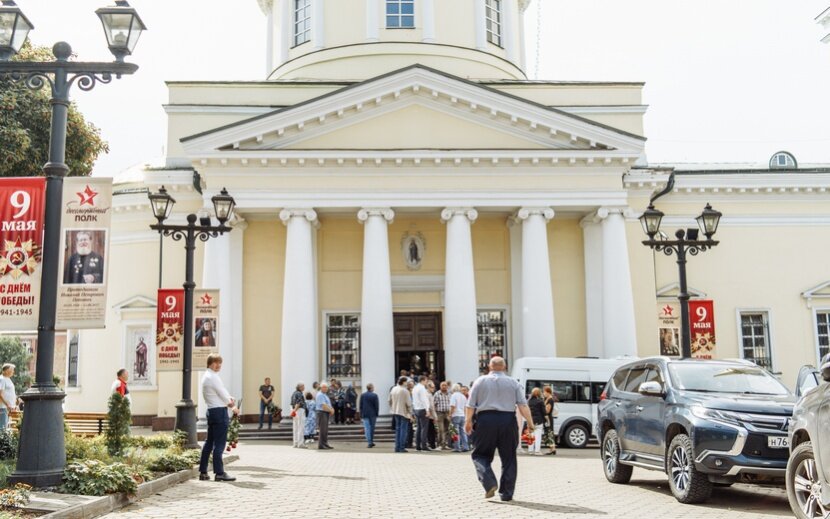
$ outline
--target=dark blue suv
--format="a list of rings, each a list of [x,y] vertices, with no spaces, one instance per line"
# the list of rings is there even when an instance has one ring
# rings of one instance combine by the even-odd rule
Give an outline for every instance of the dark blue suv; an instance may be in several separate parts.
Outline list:
[[[699,503],[708,499],[714,485],[728,486],[737,481],[760,483],[774,481],[784,477],[789,453],[787,434],[795,398],[790,391],[764,369],[745,361],[722,361],[655,357],[636,361],[619,368],[608,383],[598,406],[597,436],[600,443],[605,476],[611,483],[628,483],[634,467],[663,471],[669,475],[669,487],[678,501],[685,503]]]

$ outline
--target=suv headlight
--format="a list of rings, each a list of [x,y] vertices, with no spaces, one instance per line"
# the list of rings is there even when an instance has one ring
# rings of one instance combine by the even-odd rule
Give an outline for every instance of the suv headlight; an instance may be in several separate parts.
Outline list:
[[[699,418],[725,423],[731,425],[741,425],[740,415],[737,413],[721,410],[707,408],[700,405],[695,405],[690,409],[693,415]]]

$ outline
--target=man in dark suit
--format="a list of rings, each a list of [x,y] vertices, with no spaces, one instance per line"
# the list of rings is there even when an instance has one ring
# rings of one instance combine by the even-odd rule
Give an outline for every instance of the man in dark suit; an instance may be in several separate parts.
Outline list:
[[[366,387],[366,391],[361,394],[358,404],[358,408],[364,425],[364,432],[369,448],[375,447],[374,438],[374,434],[376,421],[379,414],[379,401],[378,397],[374,391],[374,386],[370,382]]]
[[[63,283],[68,284],[101,284],[103,281],[104,265],[103,257],[92,250],[92,242],[90,232],[81,231],[76,233],[75,238],[75,253],[70,256],[65,266]]]

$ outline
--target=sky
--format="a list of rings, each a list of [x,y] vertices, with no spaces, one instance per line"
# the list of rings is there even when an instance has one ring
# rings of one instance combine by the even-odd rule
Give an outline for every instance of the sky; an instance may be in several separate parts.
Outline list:
[[[813,19],[830,5],[830,0],[534,0],[526,13],[528,77],[535,79],[646,82],[642,102],[650,106],[645,117],[646,152],[650,163],[713,162],[765,163],[775,151],[790,150],[800,163],[830,163],[830,81],[830,45],[819,43],[825,32]],[[130,61],[141,66],[137,73],[84,93],[75,87],[71,94],[89,121],[100,128],[111,149],[96,162],[95,175],[112,176],[133,165],[157,160],[164,155],[166,120],[162,105],[167,102],[166,80],[264,80],[266,21],[255,0],[130,0],[150,30],[143,34]],[[29,34],[34,44],[50,46],[57,41],[68,41],[82,61],[112,61],[95,9],[113,3],[108,0],[16,0],[36,28]]]

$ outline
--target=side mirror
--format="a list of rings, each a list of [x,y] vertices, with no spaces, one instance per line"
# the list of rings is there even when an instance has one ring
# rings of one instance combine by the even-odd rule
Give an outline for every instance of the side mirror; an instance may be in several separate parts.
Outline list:
[[[643,395],[648,396],[663,397],[665,393],[662,386],[659,382],[653,381],[642,383],[639,387],[638,392]]]
[[[821,365],[819,370],[824,381],[830,382],[830,354],[828,354],[823,357]]]

